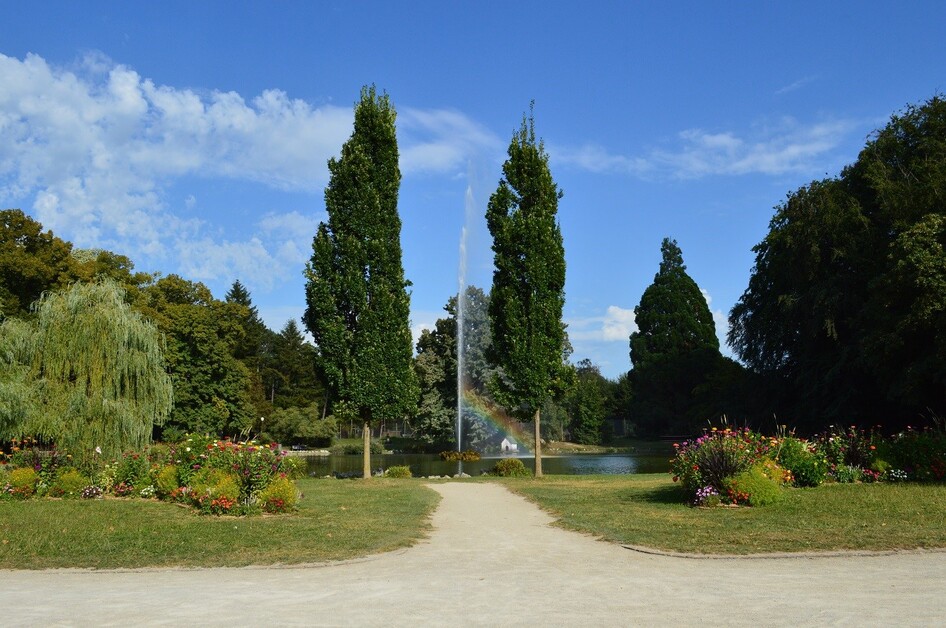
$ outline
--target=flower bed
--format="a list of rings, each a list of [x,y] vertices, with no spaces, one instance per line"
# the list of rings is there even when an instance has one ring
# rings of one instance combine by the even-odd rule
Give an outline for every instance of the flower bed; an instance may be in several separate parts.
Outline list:
[[[832,428],[808,441],[785,432],[775,437],[767,437],[748,429],[712,428],[696,439],[674,444],[676,455],[670,462],[674,481],[681,483],[688,502],[697,506],[732,504],[763,505],[779,501],[781,486],[812,487],[825,482],[946,481],[946,432],[931,430],[909,430],[885,439],[875,430],[864,430],[853,427],[838,429]]]
[[[33,497],[99,498],[105,495],[129,498],[155,498],[189,505],[206,514],[248,514],[260,512],[289,512],[295,508],[299,494],[292,480],[302,475],[301,461],[291,458],[275,444],[265,445],[252,442],[235,442],[198,435],[188,435],[179,443],[154,445],[145,451],[126,452],[120,459],[105,462],[91,456],[83,465],[74,466],[71,457],[56,451],[17,447],[0,465],[0,499],[25,499]]]

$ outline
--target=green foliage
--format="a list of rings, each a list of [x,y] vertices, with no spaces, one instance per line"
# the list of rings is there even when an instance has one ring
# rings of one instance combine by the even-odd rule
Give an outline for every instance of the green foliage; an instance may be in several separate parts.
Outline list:
[[[748,429],[733,430],[728,428],[720,430],[714,428],[695,440],[673,444],[677,455],[670,461],[671,471],[675,481],[680,481],[689,501],[702,488],[711,487],[721,495],[727,495],[727,480],[761,461],[769,453],[771,441]]]
[[[80,497],[82,490],[90,484],[89,477],[84,475],[79,470],[70,467],[61,469],[47,492],[48,496],[57,497],[76,498]]]
[[[0,414],[22,420],[16,430],[21,434],[37,434],[53,439],[60,447],[88,459],[97,447],[104,456],[114,456],[126,449],[139,448],[150,441],[153,425],[162,425],[172,406],[171,382],[166,373],[161,338],[154,326],[124,303],[124,290],[114,283],[107,281],[94,284],[75,284],[64,293],[46,293],[35,306],[35,318],[29,338],[19,324],[3,324],[4,345],[16,349],[5,365],[13,371],[0,375],[2,384],[14,383],[13,392],[8,387],[0,396],[7,404]],[[29,400],[14,401],[17,390],[30,392]],[[25,376],[23,366],[30,370]]]
[[[206,514],[224,514],[234,508],[239,502],[241,492],[239,479],[233,473],[217,468],[202,468],[190,480],[190,489],[189,497],[195,506],[202,512]]]
[[[299,491],[293,482],[285,477],[278,477],[261,492],[259,500],[263,510],[269,513],[282,513],[289,512],[295,509],[299,498]]]
[[[905,472],[908,479],[920,481],[941,481],[946,480],[946,431],[927,429],[923,430],[908,429],[896,435],[890,440],[888,454],[893,468]]]
[[[330,179],[324,194],[329,222],[320,224],[313,243],[313,254],[305,270],[307,309],[303,321],[316,342],[316,366],[331,390],[333,398],[351,404],[366,426],[380,419],[401,419],[415,410],[419,391],[412,365],[412,344],[409,323],[409,282],[404,279],[400,241],[401,222],[398,213],[397,202],[400,180],[394,109],[387,95],[378,95],[374,87],[364,87],[355,110],[354,132],[342,148],[340,158],[329,160]]]
[[[117,462],[112,480],[112,486],[123,485],[129,489],[136,489],[140,490],[151,483],[150,470],[150,464],[147,456],[137,452],[126,452]]]
[[[771,390],[768,412],[810,418],[804,427],[816,432],[827,423],[857,421],[899,429],[919,415],[944,414],[946,406],[942,392],[946,374],[946,206],[942,201],[946,186],[946,102],[939,95],[920,105],[907,107],[869,140],[855,163],[844,169],[838,178],[816,181],[792,193],[776,210],[766,238],[754,248],[756,261],[748,287],[730,314],[730,344],[748,366],[765,376]]]
[[[333,445],[329,451],[334,455],[362,455],[364,452],[364,445],[360,442],[347,442]],[[369,453],[374,455],[383,454],[384,448],[381,442],[372,440],[370,444],[369,449]]]
[[[533,473],[526,468],[522,461],[517,458],[505,458],[496,463],[490,473],[493,475],[501,477],[530,477]]]
[[[687,274],[681,251],[675,240],[664,238],[661,247],[662,261],[652,284],[645,290],[635,311],[635,318],[638,329],[630,336],[630,353],[633,369],[629,376],[633,392],[631,413],[642,432],[650,435],[689,434],[706,421],[717,419],[727,413],[727,398],[718,393],[732,386],[731,380],[740,376],[738,365],[728,363],[720,354],[714,322],[705,297],[693,279]]]
[[[761,465],[754,465],[748,469],[726,479],[725,483],[725,493],[733,503],[747,503],[751,506],[756,507],[765,506],[777,503],[783,499],[783,493],[778,482],[769,477]]]
[[[882,440],[879,434],[874,430],[866,431],[855,426],[839,428],[830,425],[827,431],[816,436],[813,440],[814,446],[825,459],[832,470],[846,465],[866,469],[870,468],[876,455],[877,444]]]
[[[272,336],[270,340],[271,362],[266,369],[270,379],[269,390],[273,404],[278,408],[319,406],[324,407],[325,390],[316,376],[315,367],[316,349],[306,341],[295,320],[289,319],[279,333]]]
[[[6,317],[15,316],[24,317],[29,315],[31,306],[45,292],[64,288],[73,280],[74,266],[71,255],[72,245],[54,236],[51,231],[42,232],[42,225],[17,209],[0,210],[0,312]]]
[[[163,499],[169,496],[180,488],[178,466],[171,464],[160,467],[155,476],[155,485],[158,497]]]
[[[413,477],[410,467],[405,465],[406,466],[393,466],[388,468],[384,473],[385,477],[394,478],[409,478]]]
[[[8,490],[10,495],[18,499],[27,499],[33,496],[36,491],[39,477],[36,471],[30,467],[21,467],[13,469],[9,474],[8,481]]]
[[[827,477],[828,465],[824,456],[806,442],[790,436],[779,439],[775,454],[775,459],[780,465],[791,473],[794,485],[798,487],[813,487],[822,484]]]
[[[605,416],[605,388],[608,383],[597,368],[590,360],[584,359],[577,365],[575,382],[570,391],[567,398],[567,404],[571,417],[570,431],[572,441],[582,444],[600,444],[602,440],[602,429]]]
[[[449,451],[443,451],[439,453],[441,460],[452,462],[462,461],[463,462],[475,462],[480,460],[481,458],[480,454],[476,451],[472,450],[468,450],[460,451],[453,450]]]
[[[304,408],[298,407],[277,408],[266,420],[265,424],[266,434],[274,440],[284,445],[303,445],[311,447],[330,447],[338,430],[338,423],[333,415],[321,420],[320,416],[321,408],[314,404]]]
[[[247,313],[245,305],[217,301],[205,285],[185,280],[177,275],[168,275],[142,291],[138,308],[151,318],[165,335],[167,365],[174,387],[174,407],[168,419],[169,436],[181,432],[205,432],[217,435],[238,434],[258,420],[250,399],[251,379],[246,366],[234,357],[234,351],[244,334],[241,324]]]

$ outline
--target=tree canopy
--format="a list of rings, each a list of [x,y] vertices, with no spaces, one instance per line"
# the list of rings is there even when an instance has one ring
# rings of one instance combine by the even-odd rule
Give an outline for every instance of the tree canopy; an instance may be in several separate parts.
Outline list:
[[[813,182],[792,193],[776,210],[765,239],[754,248],[756,259],[748,287],[730,313],[730,342],[742,361],[766,377],[773,393],[769,410],[793,417],[811,430],[836,421],[882,424],[896,429],[930,414],[941,416],[946,412],[946,263],[944,259],[946,202],[946,101],[937,96],[919,106],[909,106],[869,140],[855,163],[843,170],[839,177]]]
[[[0,383],[5,432],[20,435],[40,435],[54,440],[58,446],[80,456],[88,456],[97,448],[106,456],[117,456],[127,449],[139,448],[151,440],[153,426],[163,424],[172,407],[172,384],[166,372],[161,338],[157,329],[125,303],[123,290],[115,283],[107,282],[75,285],[63,293],[46,293],[37,303],[35,320],[27,321],[7,320],[1,328],[4,363]],[[17,399],[17,392],[30,395]]]
[[[373,420],[401,418],[414,412],[418,390],[412,363],[412,341],[409,324],[409,282],[404,279],[400,240],[401,223],[397,206],[400,176],[395,125],[396,114],[387,94],[379,95],[373,86],[362,88],[361,99],[355,106],[354,132],[342,147],[340,158],[329,160],[330,179],[324,194],[329,222],[321,223],[313,243],[313,254],[305,272],[307,278],[305,324],[316,342],[316,365],[333,394],[333,398],[350,406],[362,420],[368,433]],[[368,449],[366,445],[366,476]]]
[[[492,379],[492,390],[496,398],[510,409],[525,414],[532,413],[535,424],[535,445],[536,475],[541,476],[541,451],[540,422],[542,404],[553,395],[556,385],[567,373],[565,366],[566,336],[562,318],[564,301],[565,267],[563,239],[556,217],[561,192],[553,180],[543,142],[536,140],[532,112],[511,139],[498,188],[489,199],[486,218],[493,240],[494,270],[489,309],[492,334],[492,347],[489,353],[490,362],[501,370]]]

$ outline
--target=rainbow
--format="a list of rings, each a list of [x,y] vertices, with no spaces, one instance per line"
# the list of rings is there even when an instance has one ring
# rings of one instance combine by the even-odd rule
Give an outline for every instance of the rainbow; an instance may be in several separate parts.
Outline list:
[[[519,447],[519,452],[532,453],[532,434],[522,426],[520,422],[509,416],[494,402],[481,394],[477,390],[466,387],[463,391],[461,410],[465,418],[472,416],[473,420],[478,420],[486,424],[491,429],[516,441]],[[465,441],[462,447],[467,448]]]

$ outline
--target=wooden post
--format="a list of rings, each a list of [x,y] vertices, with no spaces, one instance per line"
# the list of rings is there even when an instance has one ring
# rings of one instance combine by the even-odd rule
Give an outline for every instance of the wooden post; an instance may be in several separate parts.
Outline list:
[[[534,416],[535,435],[534,433],[535,446],[534,450],[535,454],[535,468],[534,470],[536,478],[542,477],[541,445],[540,426],[540,409],[537,409]]]

